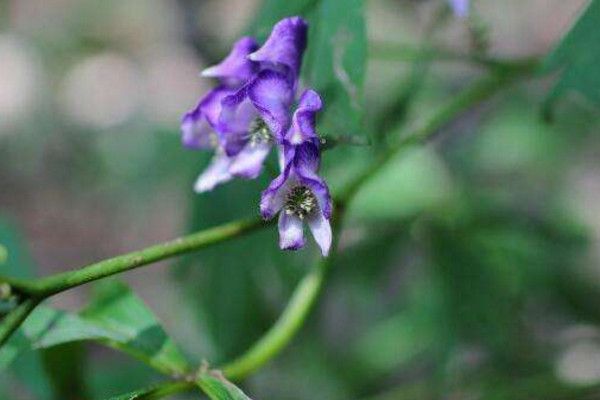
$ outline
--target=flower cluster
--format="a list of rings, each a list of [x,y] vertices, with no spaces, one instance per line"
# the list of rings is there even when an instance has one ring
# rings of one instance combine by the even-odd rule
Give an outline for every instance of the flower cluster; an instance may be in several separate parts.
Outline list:
[[[302,59],[306,44],[307,24],[301,17],[289,17],[277,23],[261,48],[253,37],[244,37],[237,41],[229,54],[222,62],[203,71],[201,76],[215,78],[220,83],[202,98],[194,109],[184,115],[181,126],[183,144],[188,148],[214,151],[214,157],[209,165],[198,178],[194,187],[197,192],[205,192],[234,178],[254,179],[261,173],[265,160],[274,147],[279,155],[280,175],[276,177],[262,194],[260,209],[263,218],[270,219],[279,214],[280,248],[294,250],[304,246],[303,223],[307,223],[324,256],[328,254],[332,239],[330,223],[332,202],[327,185],[318,174],[320,159],[320,142],[315,129],[315,117],[322,107],[322,100],[314,90],[306,89],[297,101],[296,96]]]

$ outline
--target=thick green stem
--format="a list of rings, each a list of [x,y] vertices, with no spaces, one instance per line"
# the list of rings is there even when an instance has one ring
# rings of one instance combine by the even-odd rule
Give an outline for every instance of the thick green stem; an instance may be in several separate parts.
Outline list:
[[[234,380],[241,380],[264,365],[283,350],[295,336],[302,326],[317,300],[323,286],[325,276],[335,257],[339,238],[339,234],[334,236],[330,256],[319,260],[299,283],[284,311],[274,325],[249,349],[239,357],[219,368],[227,378]],[[345,211],[345,205],[340,203],[336,205],[336,215],[333,221],[333,231],[339,233]]]
[[[34,297],[45,298],[55,294],[86,283],[143,266],[172,257],[195,251],[208,246],[240,235],[266,225],[262,220],[258,219],[245,220],[225,224],[167,242],[155,245],[142,250],[122,255],[95,263],[79,269],[53,275],[30,283],[24,290],[28,290]]]
[[[0,323],[0,348],[7,341],[12,334],[23,322],[38,304],[40,300],[32,299],[27,299],[4,317]]]
[[[225,376],[233,380],[240,380],[259,368],[276,355],[289,343],[301,327],[315,302],[322,287],[326,268],[327,258],[316,265],[302,280],[299,284],[285,310],[277,321],[266,334],[245,353],[231,362],[220,368]]]

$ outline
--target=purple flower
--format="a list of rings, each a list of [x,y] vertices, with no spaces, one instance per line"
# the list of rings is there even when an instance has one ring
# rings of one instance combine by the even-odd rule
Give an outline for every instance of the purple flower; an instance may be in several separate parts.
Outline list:
[[[303,54],[306,44],[307,23],[300,17],[291,17],[282,20],[276,24],[264,45],[260,49],[253,38],[245,37],[236,42],[228,56],[220,63],[203,71],[201,76],[217,78],[221,84],[208,93],[193,110],[184,115],[181,126],[183,143],[187,147],[197,149],[215,149],[216,155],[211,163],[198,179],[194,189],[200,193],[213,189],[216,185],[230,180],[235,177],[250,179],[256,178],[260,174],[264,162],[274,144],[281,146],[291,123],[290,108],[293,101]]]
[[[298,106],[293,116],[291,126],[285,137],[286,141],[293,145],[298,145],[304,142],[309,141],[314,142],[318,144],[318,135],[315,129],[315,121],[316,113],[320,111],[322,107],[322,101],[317,92],[311,89],[307,89],[303,93],[298,103]]]
[[[258,45],[255,39],[251,37],[241,37],[234,45],[230,53],[218,64],[201,71],[201,76],[205,77],[218,78],[221,82],[229,87],[239,87],[245,83],[257,72],[259,65],[247,57],[258,49]]]
[[[457,17],[464,18],[468,16],[469,10],[469,0],[448,0],[450,5],[453,9],[454,13]]]
[[[310,90],[304,93],[298,108],[294,115],[294,122],[286,136],[287,140],[284,145],[284,164],[282,173],[272,181],[268,188],[262,194],[260,208],[263,219],[271,219],[279,212],[279,222],[280,248],[287,250],[295,250],[304,246],[303,224],[305,220],[316,242],[320,246],[323,256],[327,256],[331,245],[332,237],[330,222],[332,211],[332,200],[327,185],[317,174],[320,162],[320,154],[317,137],[314,128],[314,114],[321,106],[320,98],[314,91]],[[291,143],[291,138],[296,138],[297,145]]]
[[[289,17],[278,22],[273,28],[269,37],[261,48],[249,55],[249,59],[260,63],[262,67],[280,71],[284,73],[295,84],[298,78],[299,72],[302,62],[302,57],[306,46],[307,30],[308,26],[305,20],[300,17]]]
[[[290,113],[289,109],[294,99],[294,92],[285,76],[278,72],[270,70],[263,70],[247,85],[222,100],[222,110],[217,128],[222,133],[224,150],[227,155],[233,158],[230,168],[232,175],[249,179],[256,178],[261,172],[263,163],[273,145],[282,143],[284,134],[290,123]]]
[[[195,149],[208,149],[215,148],[220,142],[215,130],[221,111],[221,101],[245,83],[257,70],[258,65],[246,57],[258,48],[256,41],[249,37],[244,37],[235,43],[229,55],[220,63],[203,71],[202,75],[218,78],[222,83],[206,94],[199,102],[196,107],[188,112],[183,116],[181,125],[183,145]]]

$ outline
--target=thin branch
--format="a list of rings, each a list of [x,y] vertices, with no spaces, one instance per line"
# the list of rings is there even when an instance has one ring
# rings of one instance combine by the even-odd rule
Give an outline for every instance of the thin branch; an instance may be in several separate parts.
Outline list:
[[[343,201],[347,201],[351,199],[362,185],[385,166],[398,152],[409,145],[423,142],[433,137],[439,129],[473,106],[491,97],[501,89],[512,82],[535,71],[538,63],[531,62],[520,67],[522,68],[492,74],[476,82],[459,94],[425,121],[418,127],[402,137],[366,169],[340,191],[337,198]]]
[[[4,345],[17,328],[22,324],[27,317],[39,303],[39,300],[33,299],[27,299],[4,317],[0,323],[0,347]]]
[[[247,220],[237,221],[210,228],[196,233],[130,253],[122,255],[95,263],[82,268],[50,276],[33,282],[33,296],[44,298],[52,295],[89,282],[120,273],[169,258],[192,252],[217,243],[233,238],[250,231],[266,226],[268,224],[257,218]]]
[[[295,336],[301,328],[317,300],[323,286],[325,276],[335,258],[335,253],[337,248],[340,229],[346,208],[343,204],[337,204],[336,209],[336,215],[333,221],[333,229],[339,234],[334,236],[330,256],[319,260],[298,284],[288,304],[277,321],[254,345],[239,357],[219,368],[227,378],[234,380],[240,380],[257,370],[281,352]]]
[[[41,300],[57,293],[106,277],[170,258],[192,252],[217,243],[230,239],[259,228],[270,225],[258,218],[232,222],[214,227],[167,242],[158,244],[141,250],[125,254],[108,259],[77,269],[34,280],[24,280],[0,276],[0,283],[6,283],[20,294]]]
[[[371,42],[369,48],[369,56],[375,59],[385,61],[404,61],[427,60],[441,62],[455,62],[479,65],[485,68],[510,70],[511,69],[519,69],[526,65],[536,62],[538,58],[530,57],[514,60],[504,60],[477,53],[463,53],[445,49],[430,47],[418,47],[404,44],[388,42]]]

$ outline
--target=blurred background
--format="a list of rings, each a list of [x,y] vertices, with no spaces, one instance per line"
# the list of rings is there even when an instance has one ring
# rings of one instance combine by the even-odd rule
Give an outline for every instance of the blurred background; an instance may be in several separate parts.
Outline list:
[[[341,256],[333,268],[323,298],[302,333],[282,355],[245,382],[244,388],[257,399],[386,399],[575,398],[600,382],[600,148],[598,111],[575,96],[560,102],[552,124],[541,119],[540,111],[548,79],[514,87],[446,127],[431,146],[408,149],[362,191],[352,205],[341,243]],[[270,178],[236,182],[201,196],[191,192],[194,179],[208,161],[208,154],[182,149],[179,137],[179,119],[212,84],[197,73],[223,56],[237,36],[249,30],[261,6],[260,0],[0,0],[0,240],[31,274],[46,275],[159,242],[205,227],[256,213],[259,194]],[[425,41],[458,54],[484,50],[492,56],[507,59],[545,55],[577,16],[586,0],[476,0],[469,21],[451,16],[437,22],[442,0],[371,0],[365,2],[369,49],[365,96],[367,123],[375,135],[412,125],[485,71],[466,62],[448,60],[417,68],[410,51],[396,52],[396,48],[418,49]],[[179,260],[128,273],[124,276],[193,360],[219,363],[242,352],[271,325],[316,254],[314,246],[293,254],[278,251],[275,230],[258,233]],[[99,346],[74,344],[22,356],[9,371],[0,374],[0,399],[101,399],[156,382],[157,376],[140,362]],[[371,150],[363,147],[337,148],[325,154],[324,175],[335,189],[368,160]],[[52,305],[75,311],[87,302],[89,286],[55,296]],[[58,388],[46,369],[59,368],[71,377],[68,388]],[[385,124],[391,108],[394,124]]]

